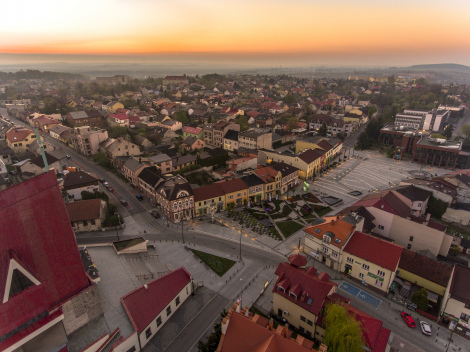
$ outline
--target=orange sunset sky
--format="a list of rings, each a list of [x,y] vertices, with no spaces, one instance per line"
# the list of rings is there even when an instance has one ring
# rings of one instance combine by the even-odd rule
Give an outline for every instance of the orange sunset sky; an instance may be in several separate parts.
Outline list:
[[[234,54],[242,59],[244,55],[318,55],[326,58],[337,56],[344,58],[372,55],[377,58],[377,64],[384,60],[388,62],[407,57],[431,58],[435,56],[448,62],[470,64],[470,0],[406,0],[387,1],[373,0],[321,0],[250,0],[227,1],[203,0],[197,1],[175,0],[170,1],[150,0],[16,0],[2,3],[2,20],[0,24],[0,53],[63,54],[175,54],[208,53],[216,56]]]

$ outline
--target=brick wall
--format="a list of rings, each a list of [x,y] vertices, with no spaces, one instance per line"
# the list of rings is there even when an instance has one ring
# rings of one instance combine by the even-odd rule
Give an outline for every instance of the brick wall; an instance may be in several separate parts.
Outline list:
[[[97,318],[103,314],[103,312],[97,286],[96,284],[95,284],[84,290],[62,305],[64,316],[63,324],[67,335],[69,335],[85,325],[89,322]]]

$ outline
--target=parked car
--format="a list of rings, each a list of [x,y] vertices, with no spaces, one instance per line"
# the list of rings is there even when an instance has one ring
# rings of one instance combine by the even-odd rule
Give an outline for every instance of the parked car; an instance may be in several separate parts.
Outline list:
[[[106,182],[105,182],[102,184],[106,187],[109,187],[109,184]]]
[[[113,188],[109,186],[107,188],[109,192],[113,192]]]
[[[67,154],[66,156],[69,160],[71,157],[71,156]]]
[[[160,218],[160,214],[155,210],[153,210],[152,212],[151,210],[151,215],[156,218]]]
[[[430,325],[426,322],[421,320],[420,323],[421,329],[423,334],[426,335],[431,336],[431,329]]]
[[[120,202],[123,206],[127,206],[128,204],[126,200],[122,199],[121,198]]]
[[[105,179],[101,178],[99,180],[100,183],[105,183],[106,182]]]
[[[144,198],[141,194],[137,194],[136,197],[139,201],[142,201]]]
[[[414,320],[411,316],[411,315],[405,312],[402,312],[401,315],[407,325],[411,328],[415,328],[416,326],[416,324]]]
[[[9,172],[11,175],[17,175],[17,172],[13,170]]]

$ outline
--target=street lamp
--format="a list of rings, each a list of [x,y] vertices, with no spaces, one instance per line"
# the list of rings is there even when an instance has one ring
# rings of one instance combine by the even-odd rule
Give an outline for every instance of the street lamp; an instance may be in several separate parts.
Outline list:
[[[121,226],[120,218],[118,210],[115,214],[116,215],[117,213],[118,217],[119,225]],[[116,227],[117,242],[118,241],[119,241],[118,227]]]
[[[240,231],[240,244],[239,242],[240,246],[240,261],[242,261],[242,249],[241,245],[242,235],[243,234],[241,230]]]
[[[183,244],[185,243],[183,230],[184,224],[183,212],[182,214],[181,212],[181,216],[182,232],[182,238]]]

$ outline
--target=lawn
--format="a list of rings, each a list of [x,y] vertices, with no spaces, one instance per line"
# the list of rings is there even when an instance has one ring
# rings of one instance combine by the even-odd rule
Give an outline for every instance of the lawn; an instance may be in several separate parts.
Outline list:
[[[274,236],[277,240],[282,241],[283,239],[275,228],[273,227],[274,228],[270,228],[269,230],[272,235],[274,235]]]
[[[321,217],[328,213],[332,211],[333,210],[329,207],[322,207],[322,209],[318,210],[316,210],[316,214],[317,213],[319,217]]]
[[[146,241],[142,238],[133,238],[135,239],[126,240],[122,240],[118,242],[114,242],[114,245],[117,251],[120,251],[131,247]]]
[[[308,215],[306,215],[302,217],[304,220],[312,220],[316,219],[316,216],[312,214]]]
[[[270,213],[270,215],[273,220],[286,217],[285,215],[281,214],[273,214],[271,215]]]
[[[283,200],[272,200],[272,202],[275,206],[275,209],[271,209],[270,207],[268,213],[270,214],[275,213],[280,211],[280,204],[283,203]]]
[[[235,261],[206,253],[191,249],[192,252],[201,259],[201,261],[210,267],[217,275],[222,276],[235,264]]]
[[[304,226],[294,221],[288,221],[286,222],[280,222],[276,224],[280,230],[286,238],[290,236],[304,227]]]
[[[251,214],[254,218],[258,219],[267,217],[266,214],[266,213],[253,209],[249,208],[245,211]]]

